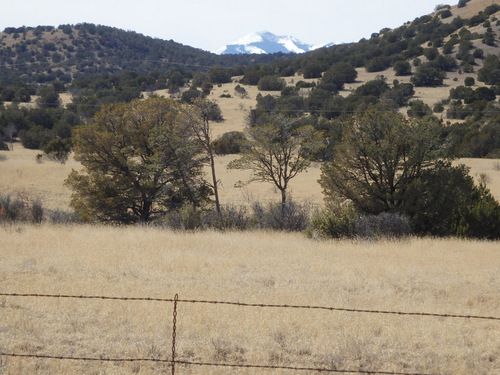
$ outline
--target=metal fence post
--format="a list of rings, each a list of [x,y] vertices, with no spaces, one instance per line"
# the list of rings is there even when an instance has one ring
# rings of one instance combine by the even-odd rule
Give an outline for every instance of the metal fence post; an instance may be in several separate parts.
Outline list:
[[[177,308],[178,294],[176,294],[174,298],[173,318],[172,339],[172,371],[172,375],[175,375],[175,364],[176,346],[175,348],[176,340],[176,334],[177,314]]]

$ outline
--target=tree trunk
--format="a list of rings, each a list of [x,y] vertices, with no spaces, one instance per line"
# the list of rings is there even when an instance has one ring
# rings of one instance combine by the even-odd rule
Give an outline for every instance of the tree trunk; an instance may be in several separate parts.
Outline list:
[[[218,191],[218,184],[216,176],[214,159],[213,154],[211,149],[210,152],[210,161],[212,174],[213,184],[216,208],[218,214],[220,215],[221,211],[219,198]]]
[[[281,194],[282,198],[281,205],[281,213],[282,219],[283,221],[285,214],[286,216],[286,188],[282,188],[284,189],[281,189]]]

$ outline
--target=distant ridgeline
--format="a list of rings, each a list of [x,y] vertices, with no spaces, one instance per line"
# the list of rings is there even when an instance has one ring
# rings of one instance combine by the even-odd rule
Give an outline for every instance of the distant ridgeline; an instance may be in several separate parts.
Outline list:
[[[277,59],[281,56],[255,56],[251,58],[238,56],[222,56],[174,42],[148,37],[138,33],[105,26],[84,23],[75,25],[61,25],[57,28],[50,26],[7,28],[0,35],[0,64],[4,69],[0,69],[0,82],[10,82],[45,83],[59,80],[67,84],[74,79],[79,79],[100,74],[113,74],[126,71],[132,71],[138,74],[158,74],[173,69],[192,72],[206,71],[212,66],[234,67],[269,62]]]

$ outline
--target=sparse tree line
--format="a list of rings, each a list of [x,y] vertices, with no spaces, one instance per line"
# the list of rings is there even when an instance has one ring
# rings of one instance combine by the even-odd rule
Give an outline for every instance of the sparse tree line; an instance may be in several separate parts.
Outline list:
[[[250,209],[221,204],[224,199],[217,192],[218,183],[214,160],[215,151],[207,115],[214,104],[204,99],[197,99],[191,104],[172,99],[153,98],[105,105],[95,116],[92,122],[75,127],[73,138],[75,157],[83,166],[82,172],[72,171],[65,184],[73,190],[71,204],[80,220],[116,223],[148,223],[186,229],[215,228],[220,230],[258,228],[269,228],[281,230],[306,230],[309,235],[335,238],[416,235],[456,236],[496,239],[500,237],[500,205],[491,195],[484,181],[476,184],[464,165],[452,166],[453,152],[448,131],[443,123],[433,116],[405,117],[380,105],[368,106],[365,111],[333,120],[322,119],[313,126],[304,118],[269,113],[260,122],[249,127],[241,140],[239,157],[229,164],[229,168],[251,170],[255,180],[272,183],[281,194],[281,202],[267,206],[256,204]],[[322,212],[312,213],[306,206],[296,203],[289,194],[290,181],[296,176],[307,169],[312,159],[329,148],[329,160],[323,163],[320,183],[324,192],[326,207]],[[12,205],[2,203],[3,218],[11,217]],[[203,165],[211,165],[211,177],[207,179],[203,171]],[[334,123],[337,134],[327,134]]]

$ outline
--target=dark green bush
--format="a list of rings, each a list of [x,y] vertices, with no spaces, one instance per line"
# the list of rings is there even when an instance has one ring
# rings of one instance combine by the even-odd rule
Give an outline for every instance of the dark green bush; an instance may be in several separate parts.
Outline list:
[[[223,133],[219,138],[218,138],[211,143],[215,153],[219,155],[236,154],[240,153],[242,146],[246,143],[246,138],[244,132],[234,131]]]
[[[475,79],[472,77],[466,77],[464,81],[464,85],[467,86],[473,86],[475,83]]]
[[[280,91],[284,88],[286,84],[284,80],[284,79],[271,75],[267,75],[269,76],[265,76],[260,79],[257,85],[258,89],[262,91]]]
[[[50,141],[43,149],[45,154],[52,160],[59,162],[64,165],[67,160],[71,151],[71,139],[64,139],[57,137]]]
[[[432,113],[432,111],[430,107],[425,103],[421,100],[415,100],[410,102],[409,103],[409,108],[407,111],[408,116],[411,117],[416,117],[421,118],[425,116],[433,114]]]
[[[434,113],[442,113],[444,111],[444,107],[441,103],[437,103],[439,104],[434,105],[433,110]]]
[[[467,3],[471,1],[472,0],[459,0],[458,4],[458,8],[460,8],[465,7]]]
[[[455,228],[456,235],[461,237],[494,240],[500,239],[500,205],[491,194],[484,183],[482,183],[478,186],[474,186],[470,204],[460,209],[459,212],[460,218]]]
[[[415,86],[422,87],[433,87],[438,86],[443,84],[443,80],[447,75],[430,62],[423,64],[419,65],[414,75],[410,80]]]
[[[445,10],[444,10],[440,12],[439,11],[439,15],[440,15],[442,19],[448,18],[452,16],[452,12],[448,9],[447,9]]]
[[[394,71],[396,76],[400,76],[409,75],[411,74],[412,70],[410,63],[404,60],[400,60],[402,61],[396,61],[393,66]]]
[[[19,131],[19,136],[22,144],[24,148],[31,149],[40,149],[44,147],[52,138],[52,134],[50,130],[45,128],[40,125],[35,125],[27,129],[23,129]]]
[[[303,80],[296,82],[296,87],[299,88],[312,88],[316,86],[316,84],[315,82],[311,82],[301,81]]]
[[[387,60],[381,57],[377,57],[368,61],[365,65],[365,70],[368,72],[379,72],[384,70],[388,68],[389,65]]]

